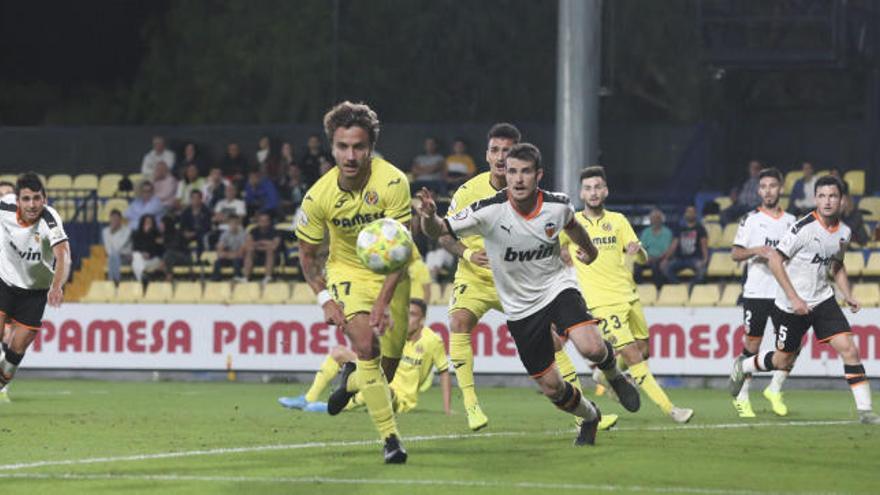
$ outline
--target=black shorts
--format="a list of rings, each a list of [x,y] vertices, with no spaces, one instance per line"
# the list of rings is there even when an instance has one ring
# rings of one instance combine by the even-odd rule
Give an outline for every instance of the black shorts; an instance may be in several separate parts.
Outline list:
[[[551,331],[551,324],[555,325],[557,333],[561,336],[566,335],[568,330],[580,324],[596,321],[588,311],[582,295],[578,290],[570,288],[563,291],[550,303],[531,315],[516,321],[508,320],[507,325],[516,345],[521,360],[530,376],[537,378],[547,372],[553,366],[555,353]]]
[[[48,289],[29,290],[11,286],[0,280],[0,311],[7,316],[7,320],[35,329],[40,329],[42,325],[42,319],[47,301]]]
[[[799,351],[804,336],[811,326],[819,342],[825,342],[831,339],[834,335],[851,331],[850,325],[833,296],[815,307],[806,315],[799,315],[786,312],[776,307],[774,324],[776,331],[776,348],[781,351],[792,353]]]
[[[743,298],[744,322],[748,337],[762,339],[768,319],[772,320],[772,316],[775,314],[774,307],[775,309],[774,299],[763,299]]]

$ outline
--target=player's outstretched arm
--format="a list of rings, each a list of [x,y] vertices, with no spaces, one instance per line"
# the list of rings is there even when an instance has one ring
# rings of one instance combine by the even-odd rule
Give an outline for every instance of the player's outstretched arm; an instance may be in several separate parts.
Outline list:
[[[749,248],[733,245],[731,252],[732,261],[739,262],[745,261],[753,257],[757,258],[758,260],[766,262],[771,254],[775,251],[772,247],[764,245]]]
[[[577,255],[578,260],[585,264],[590,264],[595,260],[598,255],[598,250],[590,238],[589,235],[581,224],[576,221],[572,221],[566,226],[565,231],[573,243],[579,247]]]
[[[69,277],[71,262],[70,248],[68,241],[62,241],[52,247],[56,265],[56,268],[51,286],[47,296],[47,301],[50,306],[55,307],[59,307],[63,300],[63,286]]]
[[[300,240],[299,245],[299,257],[302,271],[306,281],[318,297],[318,302],[324,312],[326,323],[338,326],[343,326],[345,322],[344,314],[339,306],[332,298],[327,289],[326,281],[321,273],[321,265],[318,261],[318,252],[320,248],[320,244],[314,244]]]
[[[420,200],[417,211],[421,219],[422,230],[430,237],[436,239],[445,234],[452,235],[448,231],[445,224],[437,214],[437,207],[431,193],[428,189],[423,187],[420,191],[417,192],[417,196]]]
[[[441,388],[443,396],[443,401],[444,411],[446,415],[451,415],[451,405],[450,407],[451,399],[451,384],[450,375],[447,369],[439,373],[440,377]]]
[[[777,251],[769,252],[768,267],[776,280],[783,289],[790,302],[795,313],[801,315],[805,315],[809,313],[809,309],[805,302],[799,297],[789,277],[785,271],[783,263],[784,263],[783,255]]]

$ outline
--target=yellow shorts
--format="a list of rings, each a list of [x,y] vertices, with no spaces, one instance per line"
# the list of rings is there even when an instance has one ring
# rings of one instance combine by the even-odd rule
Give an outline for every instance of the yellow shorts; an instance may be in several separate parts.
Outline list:
[[[370,313],[384,283],[384,276],[366,276],[349,271],[341,270],[342,274],[336,271],[328,273],[327,287],[331,295],[341,306],[347,320],[349,320],[359,313]],[[390,306],[390,310],[393,324],[379,339],[381,356],[400,359],[407,335],[410,291],[410,280],[408,276],[404,276],[399,282],[395,290]]]
[[[636,340],[647,340],[649,336],[648,327],[640,300],[632,302],[598,307],[590,309],[591,314],[595,317],[602,320],[599,326],[605,339],[613,345],[615,349],[619,349]]]
[[[448,314],[460,309],[465,309],[471,312],[478,320],[484,316],[489,310],[494,309],[503,312],[494,284],[488,283],[482,281],[463,278],[456,278],[453,284],[453,289],[449,304]]]

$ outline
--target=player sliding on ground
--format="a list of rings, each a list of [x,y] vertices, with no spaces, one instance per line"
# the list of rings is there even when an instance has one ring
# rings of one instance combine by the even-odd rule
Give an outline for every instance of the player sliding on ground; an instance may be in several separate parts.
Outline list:
[[[563,229],[580,248],[577,254],[578,262],[589,263],[595,259],[597,251],[583,227],[574,220],[574,211],[566,195],[542,191],[537,187],[543,173],[540,151],[531,144],[524,143],[513,146],[507,156],[505,169],[507,188],[488,198],[475,202],[452,216],[442,219],[436,215],[437,207],[427,188],[419,192],[421,203],[418,210],[424,232],[435,239],[445,233],[458,237],[477,234],[483,237],[496,288],[521,360],[544,394],[560,409],[584,419],[576,440],[576,445],[593,444],[601,414],[594,404],[583,397],[582,393],[562,378],[554,362],[554,347],[551,324],[563,335],[567,335],[579,352],[603,370],[625,408],[634,412],[641,406],[638,392],[617,369],[612,346],[601,338],[595,320],[588,312],[575,279],[560,258],[559,234]]]
[[[687,423],[693,415],[693,409],[675,407],[649,370],[647,360],[649,353],[649,331],[631,270],[626,263],[626,255],[635,256],[638,263],[645,263],[647,256],[625,215],[605,209],[605,201],[609,193],[604,167],[594,166],[583,170],[580,176],[581,182],[580,197],[586,208],[575,215],[575,220],[584,227],[598,250],[597,259],[590,264],[573,263],[582,292],[587,296],[588,308],[592,315],[602,320],[600,326],[604,338],[612,344],[619,356],[618,361],[620,369],[628,368],[633,379],[652,401],[667,415],[679,423]],[[569,248],[564,257],[575,258],[578,248],[564,232],[560,239],[563,247]]]
[[[0,386],[4,387],[10,383],[26,352],[42,326],[42,319],[46,304],[59,308],[63,299],[63,286],[69,275],[71,258],[68,239],[58,213],[46,204],[47,200],[45,189],[38,175],[29,171],[18,178],[15,190],[17,197],[16,203],[6,202],[11,196],[4,197],[0,204],[0,218],[3,240],[0,250],[0,329],[10,324],[8,343],[4,340],[0,360]]]
[[[483,238],[479,235],[466,235],[457,240],[450,235],[441,235],[438,242],[451,253],[460,257],[453,284],[452,298],[449,302],[450,357],[454,367],[458,386],[462,394],[469,428],[474,432],[488,426],[488,418],[480,407],[475,389],[474,372],[474,359],[471,334],[481,318],[492,309],[503,311],[485,252]],[[506,187],[505,161],[511,148],[521,141],[521,133],[514,125],[507,123],[498,123],[490,127],[485,158],[490,170],[474,177],[459,187],[452,199],[448,214],[453,215],[479,200],[490,198]],[[558,339],[554,339],[556,364],[563,378],[581,391],[580,382],[574,365]],[[616,423],[617,415],[605,415],[598,429],[608,429]]]
[[[774,300],[779,287],[767,263],[779,241],[796,221],[795,217],[782,209],[779,204],[783,178],[781,172],[773,167],[759,171],[758,194],[762,201],[761,206],[745,215],[741,221],[734,239],[731,253],[733,260],[738,262],[747,261],[746,278],[743,285],[743,309],[746,332],[742,354],[743,359],[755,356],[759,351],[767,323],[774,311]],[[763,392],[764,397],[769,400],[774,413],[780,416],[787,416],[788,410],[782,399],[781,388],[791,369],[779,369],[772,372],[771,382]],[[751,375],[747,375],[742,387],[733,403],[739,417],[750,418],[756,417],[748,397]]]
[[[847,274],[843,261],[851,234],[850,228],[841,221],[841,200],[844,190],[842,180],[832,176],[823,176],[815,182],[816,209],[800,220],[782,237],[774,252],[769,253],[768,266],[781,288],[776,295],[773,321],[776,332],[776,351],[764,351],[750,358],[738,357],[730,378],[730,392],[736,397],[749,373],[791,369],[805,333],[812,327],[819,341],[830,343],[843,359],[845,377],[851,388],[860,420],[864,424],[880,424],[880,417],[873,412],[870,387],[848,322],[836,300],[829,279],[830,274],[853,313],[860,309],[860,303],[852,297]]]
[[[431,386],[435,368],[439,374],[445,414],[450,415],[450,379],[448,371],[448,363],[443,341],[438,335],[425,325],[426,303],[420,299],[410,299],[408,339],[403,351],[402,358],[390,387],[393,408],[396,413],[409,412],[417,406],[419,393],[427,391]],[[283,397],[278,400],[283,406],[313,412],[326,412],[327,404],[317,400],[345,363],[357,361],[356,355],[349,349],[343,346],[336,346],[325,359],[306,394],[298,397]],[[351,404],[358,406],[364,405],[363,395],[359,393],[351,399]]]
[[[372,420],[385,443],[384,458],[386,463],[405,463],[408,456],[400,441],[387,383],[392,379],[406,341],[410,284],[405,267],[387,276],[375,274],[362,264],[356,254],[356,241],[360,230],[376,218],[387,217],[406,223],[411,219],[411,197],[407,178],[401,171],[383,159],[372,156],[380,130],[377,114],[366,105],[342,102],[324,116],[324,126],[337,165],[321,177],[307,192],[296,222],[296,235],[300,242],[299,257],[305,279],[317,295],[327,323],[343,328],[357,357],[357,364],[346,363],[341,374],[341,385],[335,400],[328,401],[328,413],[340,413],[353,393],[361,392]],[[318,251],[325,238],[325,228],[329,233],[329,256],[326,263],[326,280],[323,274],[324,267],[318,261]]]

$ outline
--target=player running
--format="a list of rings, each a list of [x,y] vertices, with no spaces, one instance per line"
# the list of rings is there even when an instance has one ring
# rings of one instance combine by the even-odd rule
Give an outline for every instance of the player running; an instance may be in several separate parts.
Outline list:
[[[850,228],[840,221],[842,195],[844,188],[842,181],[834,176],[822,176],[814,185],[816,208],[813,212],[797,221],[790,231],[783,236],[773,253],[769,253],[768,265],[780,288],[776,294],[773,321],[776,332],[776,351],[764,351],[751,358],[737,357],[730,379],[730,392],[737,397],[748,373],[790,369],[806,332],[812,327],[819,341],[829,343],[840,355],[844,364],[844,375],[850,386],[861,423],[880,424],[880,417],[873,412],[870,387],[848,322],[836,300],[828,278],[830,274],[853,313],[860,309],[860,303],[852,297],[843,258],[851,236]]]
[[[620,213],[606,210],[605,203],[609,193],[604,167],[594,166],[583,170],[580,176],[581,187],[580,196],[586,208],[575,215],[576,222],[582,225],[598,250],[597,259],[590,264],[574,263],[576,274],[591,314],[601,321],[600,326],[604,338],[613,345],[619,356],[618,363],[621,370],[627,367],[633,379],[657,406],[677,423],[686,423],[693,417],[693,409],[675,407],[649,370],[647,362],[649,354],[649,331],[631,269],[626,266],[626,255],[635,256],[638,263],[645,263],[647,255],[626,217]],[[560,237],[562,246],[569,248],[566,254],[575,259],[579,248],[564,231]]]
[[[453,284],[452,296],[449,303],[450,343],[450,357],[453,364],[466,411],[469,428],[474,432],[488,426],[488,419],[479,404],[475,390],[473,350],[471,340],[471,333],[483,316],[491,309],[502,311],[491,269],[490,271],[482,237],[478,235],[462,236],[459,242],[449,235],[442,235],[439,240],[440,244],[450,252],[460,257]],[[506,187],[505,160],[510,149],[521,141],[521,133],[514,125],[507,123],[497,123],[489,130],[486,157],[490,170],[476,176],[465,183],[454,193],[448,214],[453,215],[479,200],[490,198]],[[580,390],[580,384],[573,362],[556,340],[556,363],[564,379]],[[599,429],[609,428],[616,422],[616,415],[606,415]]]
[[[638,392],[617,369],[611,345],[602,340],[594,319],[587,310],[575,279],[560,258],[559,233],[564,230],[581,249],[577,254],[578,262],[589,263],[595,259],[597,251],[585,230],[574,219],[574,210],[564,194],[545,192],[537,187],[543,173],[540,151],[532,144],[522,143],[511,147],[505,165],[507,188],[490,197],[476,202],[443,220],[436,215],[436,205],[427,188],[421,191],[419,212],[424,232],[434,238],[444,233],[456,236],[479,235],[483,237],[496,288],[521,360],[544,394],[559,408],[583,419],[576,445],[593,444],[601,415],[595,404],[585,399],[580,391],[562,378],[555,364],[551,325],[561,335],[568,337],[584,357],[599,364],[626,408],[631,411],[638,410],[640,403]]]
[[[47,302],[51,307],[59,307],[63,300],[63,286],[69,275],[71,261],[69,243],[59,215],[53,208],[48,206],[45,188],[37,174],[29,172],[18,177],[15,189],[17,198],[15,203],[7,202],[12,196],[5,196],[0,203],[0,223],[2,230],[3,241],[0,245],[0,329],[10,323],[10,335],[7,343],[2,344],[2,356],[0,360],[0,384],[4,387],[10,383],[26,352],[42,326],[42,319]]]
[[[425,392],[431,387],[435,369],[439,375],[443,397],[444,410],[447,415],[451,414],[450,405],[450,379],[448,371],[448,362],[443,341],[438,335],[425,325],[427,306],[424,300],[411,298],[409,307],[408,338],[403,350],[401,362],[390,385],[392,403],[394,412],[399,413],[411,411],[417,406],[419,393]],[[327,404],[317,400],[345,363],[354,361],[358,358],[351,350],[343,346],[336,346],[325,359],[306,394],[298,397],[283,397],[278,400],[283,406],[313,412],[326,412]],[[358,393],[352,399],[351,403],[358,406],[364,404],[362,394]]]
[[[361,229],[377,218],[389,217],[406,224],[411,218],[411,198],[407,177],[390,163],[372,154],[380,131],[378,116],[369,106],[346,101],[335,106],[324,116],[324,126],[336,164],[309,189],[302,204],[295,231],[300,242],[299,258],[306,281],[315,292],[327,323],[343,328],[357,357],[357,365],[348,362],[343,368],[341,385],[328,402],[328,413],[333,414],[340,412],[354,393],[361,392],[371,418],[385,443],[385,463],[406,463],[407,454],[400,442],[386,379],[392,379],[406,341],[410,284],[405,268],[387,276],[375,274],[360,263],[356,255],[356,239]],[[325,228],[329,233],[329,256],[326,263],[326,280],[323,274],[324,267],[318,262],[318,251],[325,238]]]
[[[794,216],[783,211],[778,203],[784,178],[777,168],[770,168],[759,171],[758,193],[762,202],[761,206],[745,215],[741,221],[734,240],[731,255],[735,262],[747,261],[746,278],[743,285],[743,307],[746,332],[742,354],[743,359],[755,356],[759,351],[767,323],[773,313],[774,301],[779,287],[767,263],[779,241],[796,221]],[[763,391],[764,397],[770,401],[774,413],[780,416],[787,416],[788,410],[782,399],[781,387],[791,370],[773,370],[771,382]],[[756,417],[749,399],[749,387],[752,377],[748,374],[733,404],[740,418],[751,418]]]

